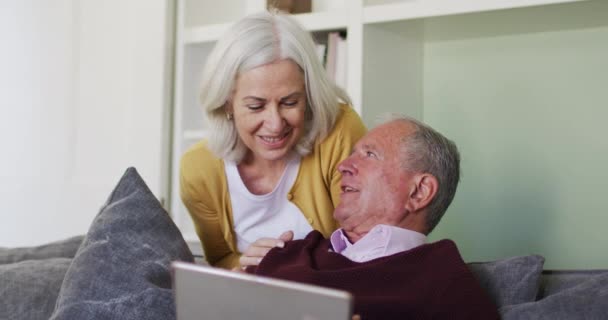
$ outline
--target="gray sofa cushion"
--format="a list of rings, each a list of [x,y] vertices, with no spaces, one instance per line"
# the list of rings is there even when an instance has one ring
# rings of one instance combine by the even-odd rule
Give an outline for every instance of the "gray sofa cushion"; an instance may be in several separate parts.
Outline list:
[[[538,300],[551,295],[575,286],[589,279],[602,274],[608,274],[608,270],[544,270],[542,274],[540,287],[537,299]]]
[[[28,260],[38,260],[50,258],[72,258],[75,254],[82,241],[85,236],[79,235],[64,240],[53,242],[40,246],[16,248],[8,248],[0,247],[0,265]]]
[[[544,262],[544,257],[537,255],[513,257],[490,262],[468,263],[469,268],[479,282],[481,286],[488,294],[498,308],[510,305],[534,301],[537,295]]]
[[[135,169],[129,168],[111,194],[106,204],[94,220],[82,244],[78,250],[67,272],[57,300],[56,309],[51,319],[175,319],[174,301],[171,286],[170,263],[175,260],[193,262],[193,257],[179,230],[137,173]]]
[[[531,302],[517,305],[508,306],[500,310],[501,315],[504,320],[525,319],[545,319],[550,320],[573,319],[582,319],[593,320],[608,319],[608,273],[602,273],[594,276],[535,302]]]
[[[20,319],[29,320],[48,320],[54,309],[56,300],[65,274],[71,262],[71,258],[50,258],[41,260],[29,260],[13,263],[0,265],[0,319],[7,319],[16,320]]]

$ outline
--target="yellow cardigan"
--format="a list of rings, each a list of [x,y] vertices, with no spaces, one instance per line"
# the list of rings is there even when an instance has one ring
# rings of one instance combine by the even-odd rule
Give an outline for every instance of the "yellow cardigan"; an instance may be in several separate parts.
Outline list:
[[[238,267],[240,254],[237,248],[233,225],[231,202],[224,170],[223,160],[216,157],[206,146],[206,141],[201,141],[189,149],[183,156],[181,160],[180,185],[180,195],[192,218],[198,235],[202,243],[207,261],[212,265],[224,268]],[[333,217],[333,211],[339,200],[340,188],[340,175],[337,169],[338,164],[349,155],[353,146],[365,133],[366,129],[357,113],[352,108],[343,105],[333,130],[321,143],[317,143],[310,154],[302,158],[297,177],[287,196],[303,213],[312,227],[327,237],[338,227]]]

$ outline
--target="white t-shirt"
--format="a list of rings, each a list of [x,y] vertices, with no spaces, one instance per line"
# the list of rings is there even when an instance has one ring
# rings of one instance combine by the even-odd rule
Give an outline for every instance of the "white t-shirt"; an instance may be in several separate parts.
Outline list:
[[[228,189],[231,201],[234,227],[237,240],[237,249],[242,252],[258,239],[264,237],[278,238],[280,234],[291,229],[294,233],[294,239],[303,239],[312,229],[305,217],[298,207],[288,200],[287,196],[296,179],[300,163],[300,157],[294,156],[290,158],[283,174],[274,190],[267,194],[261,195],[252,194],[242,181],[235,162],[226,161],[224,166],[228,184]]]

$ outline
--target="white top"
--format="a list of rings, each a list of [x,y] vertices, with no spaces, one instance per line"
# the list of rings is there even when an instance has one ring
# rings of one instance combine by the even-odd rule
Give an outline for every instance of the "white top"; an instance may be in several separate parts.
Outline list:
[[[258,239],[264,237],[278,238],[284,232],[290,230],[294,232],[294,239],[303,239],[309,232],[313,230],[300,209],[288,200],[287,196],[296,179],[300,164],[300,157],[294,156],[289,160],[284,172],[274,190],[267,194],[261,195],[252,194],[242,181],[235,162],[226,161],[224,166],[228,184],[228,189],[231,201],[234,227],[237,240],[237,249],[242,252]]]
[[[427,237],[423,234],[415,231],[388,225],[379,224],[373,227],[367,234],[354,244],[350,242],[341,229],[336,230],[331,236],[330,240],[334,251],[343,255],[352,261],[357,262],[364,262],[398,253],[412,249],[426,243]]]

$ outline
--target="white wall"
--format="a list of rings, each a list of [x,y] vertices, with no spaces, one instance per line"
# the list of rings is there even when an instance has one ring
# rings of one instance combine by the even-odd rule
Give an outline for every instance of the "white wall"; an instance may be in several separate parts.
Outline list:
[[[0,246],[20,246],[37,244],[85,232],[93,218],[126,168],[135,165],[157,197],[166,197],[168,133],[168,92],[165,79],[171,76],[169,65],[171,0],[118,0],[0,0],[0,38],[2,42],[0,53],[0,192]]]

